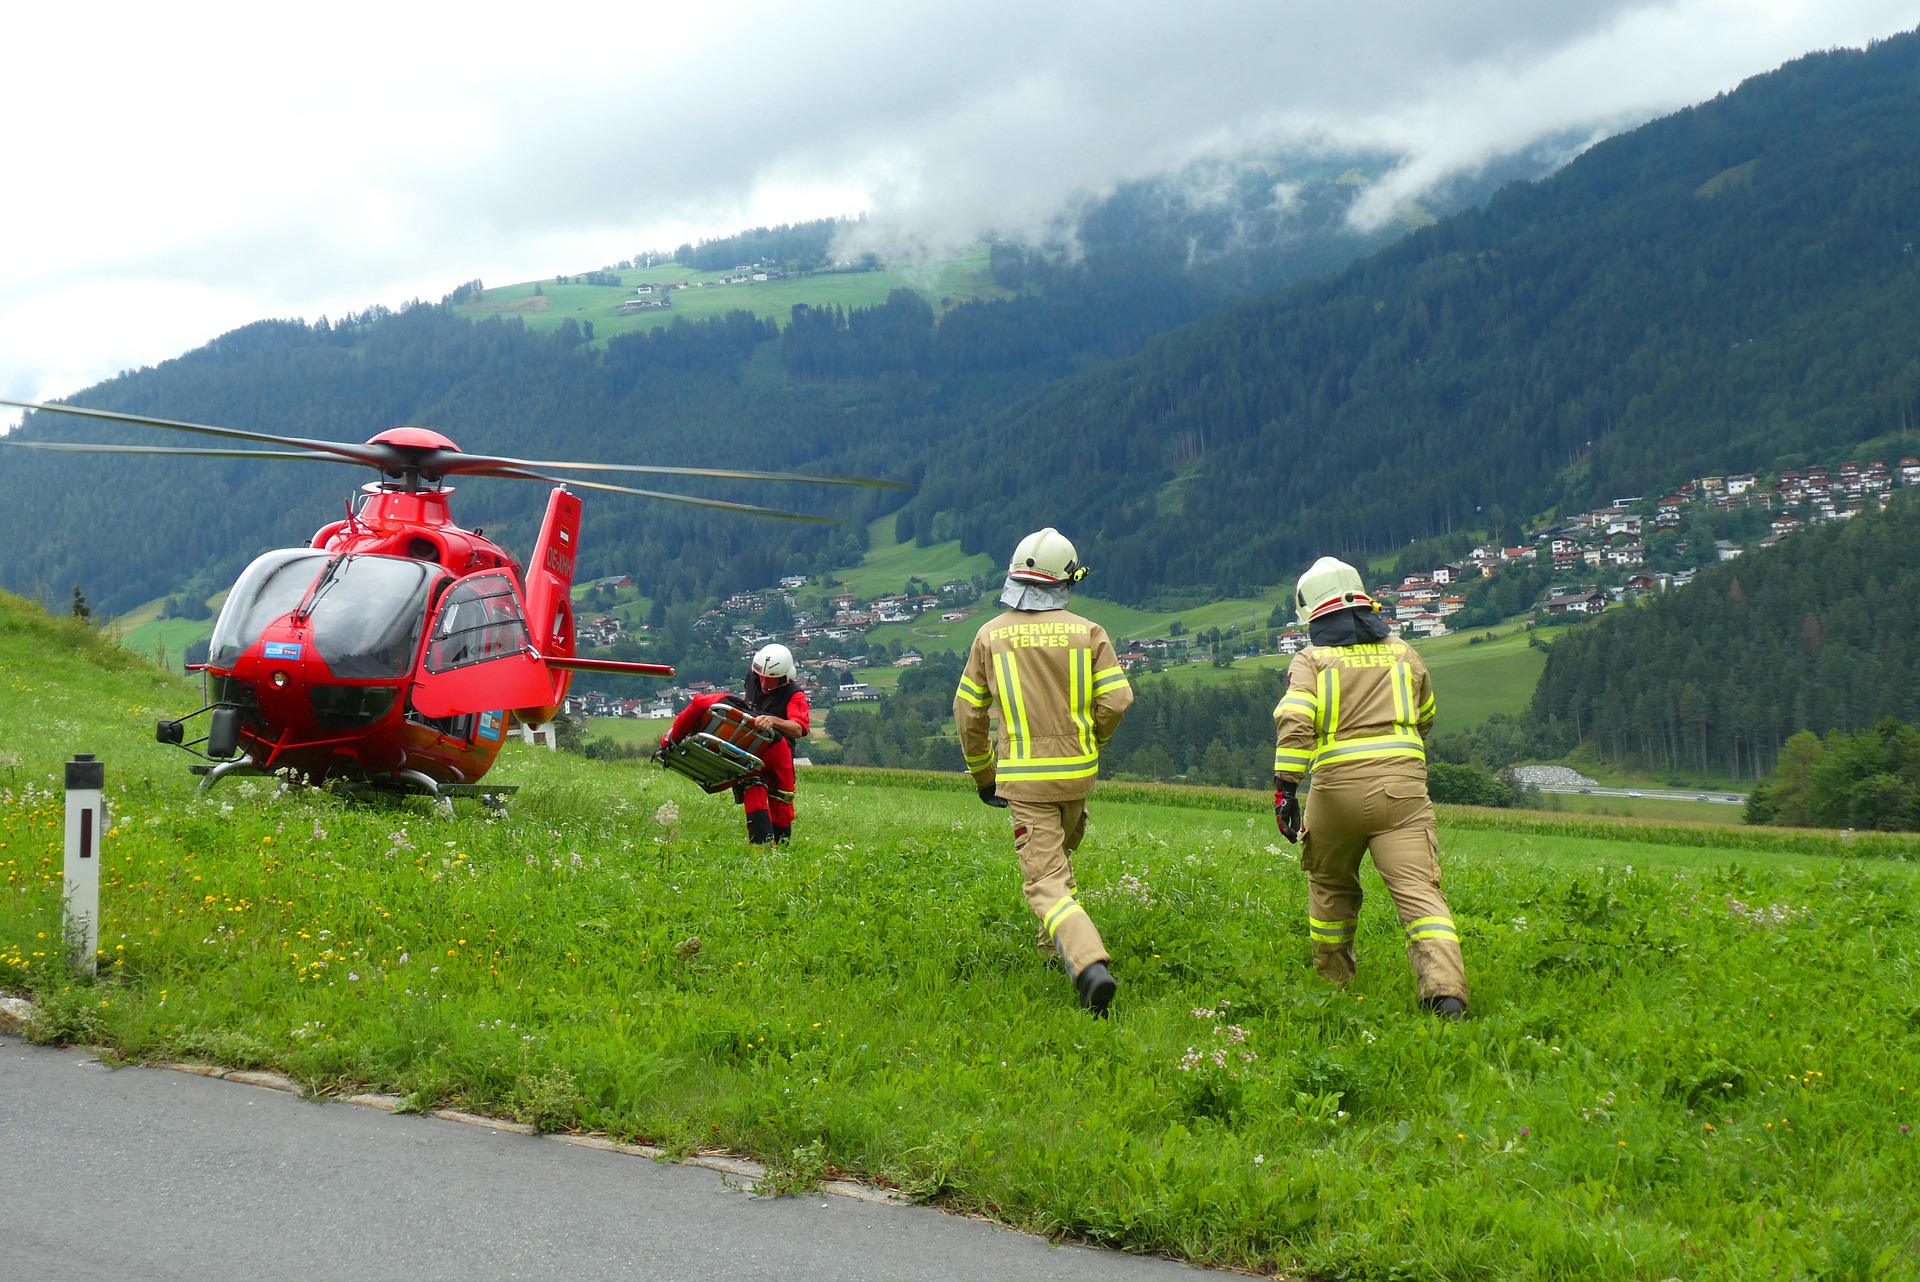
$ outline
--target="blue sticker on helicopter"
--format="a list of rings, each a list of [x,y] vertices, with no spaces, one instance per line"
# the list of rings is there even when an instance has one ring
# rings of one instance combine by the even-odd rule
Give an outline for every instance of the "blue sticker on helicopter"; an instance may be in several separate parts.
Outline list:
[[[501,737],[501,724],[502,714],[498,712],[485,712],[480,715],[478,735],[482,738],[492,741],[499,741]]]
[[[299,660],[303,651],[303,645],[299,643],[269,642],[264,645],[264,657],[270,659]]]

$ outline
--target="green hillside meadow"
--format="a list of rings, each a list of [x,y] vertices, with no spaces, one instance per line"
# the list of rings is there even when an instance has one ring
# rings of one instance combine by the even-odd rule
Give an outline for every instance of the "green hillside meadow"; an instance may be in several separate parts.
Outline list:
[[[619,286],[529,281],[493,288],[455,308],[458,314],[469,317],[516,316],[536,330],[555,330],[567,319],[593,323],[595,340],[670,324],[677,316],[695,322],[741,309],[785,325],[795,304],[848,309],[880,305],[893,289],[914,289],[943,310],[964,302],[1004,298],[1008,292],[992,283],[987,245],[982,244],[968,254],[928,265],[923,272],[888,270],[820,272],[771,281],[721,284],[731,273],[698,271],[674,262],[618,271]],[[616,308],[635,299],[639,285],[689,281],[691,288],[670,292],[671,307],[620,314]]]
[[[892,1186],[919,1200],[1063,1238],[1235,1267],[1327,1278],[1913,1277],[1920,1045],[1911,979],[1920,944],[1909,839],[1459,810],[1443,816],[1442,853],[1474,987],[1473,1018],[1446,1026],[1417,1009],[1392,914],[1376,886],[1362,922],[1360,979],[1345,993],[1326,990],[1307,967],[1304,880],[1256,795],[1197,789],[1106,787],[1079,863],[1084,899],[1109,940],[1121,986],[1111,1021],[1095,1022],[1073,1007],[1065,978],[1036,957],[1005,822],[957,779],[842,770],[803,773],[795,844],[770,852],[744,846],[736,810],[645,764],[599,763],[513,746],[496,775],[523,787],[506,819],[466,806],[450,820],[419,804],[371,807],[239,781],[197,798],[180,755],[150,742],[153,718],[196,706],[193,689],[73,623],[0,598],[0,988],[40,1003],[32,1037],[109,1046],[129,1061],[180,1059],[283,1070],[321,1098],[370,1088],[564,1129],[760,1157],[789,1189],[835,1173]],[[59,965],[60,762],[78,749],[103,756],[115,824],[103,844],[102,978],[79,984]]]

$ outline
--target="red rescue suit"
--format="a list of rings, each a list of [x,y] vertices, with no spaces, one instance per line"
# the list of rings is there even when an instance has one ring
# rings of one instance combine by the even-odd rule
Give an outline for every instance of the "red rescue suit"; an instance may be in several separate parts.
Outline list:
[[[794,819],[795,770],[791,737],[779,732],[773,742],[761,753],[764,769],[734,789],[749,818],[760,812],[767,812],[775,830],[790,829]],[[771,691],[743,696],[719,692],[697,696],[675,719],[666,738],[675,742],[700,729],[710,707],[726,699],[755,715],[769,715],[799,723],[801,737],[810,731],[810,706],[805,692],[790,682]]]

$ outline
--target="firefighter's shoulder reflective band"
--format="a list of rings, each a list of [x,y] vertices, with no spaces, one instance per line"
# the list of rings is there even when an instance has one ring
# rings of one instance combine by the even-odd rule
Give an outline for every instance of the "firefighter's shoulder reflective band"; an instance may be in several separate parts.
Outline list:
[[[987,707],[991,702],[991,695],[967,676],[963,675],[960,679],[955,696],[975,707]]]
[[[1291,710],[1301,713],[1310,719],[1317,715],[1319,704],[1313,693],[1305,690],[1290,690],[1275,707],[1273,716],[1279,717],[1286,711]]]
[[[1353,939],[1357,930],[1357,919],[1325,921],[1309,917],[1310,935],[1315,942],[1320,943],[1336,944],[1347,942]]]
[[[1406,935],[1409,942],[1425,940],[1438,940],[1458,943],[1458,938],[1452,918],[1441,916],[1431,916],[1416,919],[1406,927]]]

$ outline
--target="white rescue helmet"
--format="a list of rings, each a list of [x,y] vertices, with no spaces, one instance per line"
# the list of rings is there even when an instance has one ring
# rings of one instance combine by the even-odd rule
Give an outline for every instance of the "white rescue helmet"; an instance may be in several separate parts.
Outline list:
[[[774,643],[761,647],[752,658],[751,669],[755,675],[776,678],[781,681],[791,681],[795,673],[795,665],[792,653],[785,645]]]
[[[1009,577],[1016,582],[1049,587],[1070,585],[1085,577],[1088,569],[1079,563],[1073,543],[1051,526],[1024,537],[1013,552],[1008,571]]]
[[[1296,594],[1298,622],[1304,624],[1340,610],[1357,606],[1372,608],[1374,603],[1364,589],[1363,581],[1356,567],[1327,555],[1316,561],[1298,580]]]

